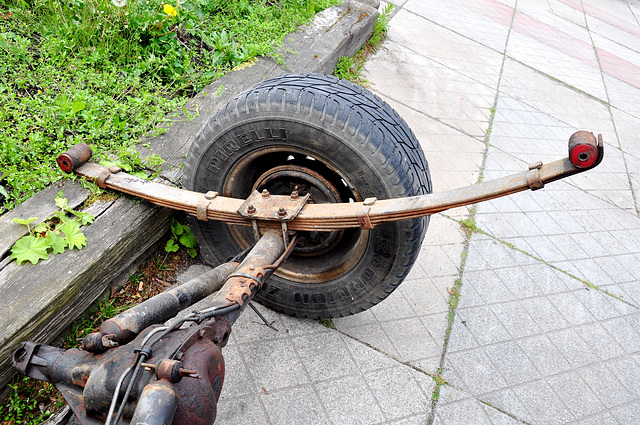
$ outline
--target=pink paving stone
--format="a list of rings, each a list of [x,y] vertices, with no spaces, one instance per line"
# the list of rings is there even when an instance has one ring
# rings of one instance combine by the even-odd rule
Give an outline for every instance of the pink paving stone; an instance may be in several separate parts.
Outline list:
[[[463,0],[454,0],[454,1],[465,8],[485,17],[489,18],[494,21],[508,27],[510,26],[513,15],[513,8],[494,0],[477,0],[473,1]]]
[[[516,12],[513,24],[513,29],[537,41],[595,68],[599,68],[598,59],[595,55],[592,45],[581,41],[553,27],[520,12]],[[605,50],[598,48],[597,50],[603,71],[609,75],[635,87],[640,89],[640,67]],[[513,8],[494,0],[476,0],[472,2],[465,0],[453,0],[463,7],[502,25],[509,27],[513,18]],[[588,14],[628,33],[640,36],[640,27],[628,23],[590,4],[583,5],[581,0],[558,0],[561,2],[580,11],[584,11]]]
[[[598,68],[598,62],[593,50],[593,46],[582,41],[538,20],[520,12],[516,12],[513,27],[514,30],[539,42],[553,48],[590,66]]]
[[[640,37],[640,26],[625,21],[597,7],[587,3],[583,6],[581,0],[558,0],[558,1],[575,9],[583,12],[590,16],[595,18],[630,34]]]
[[[602,69],[605,73],[626,83],[636,88],[640,88],[640,67],[608,52],[599,48],[597,49]]]

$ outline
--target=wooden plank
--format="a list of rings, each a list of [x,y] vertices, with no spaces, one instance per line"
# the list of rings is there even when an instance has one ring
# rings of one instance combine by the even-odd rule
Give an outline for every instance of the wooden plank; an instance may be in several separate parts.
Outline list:
[[[89,191],[73,181],[66,180],[62,182],[53,184],[45,189],[37,193],[32,197],[14,209],[0,216],[0,258],[6,254],[15,243],[19,239],[29,233],[26,226],[11,222],[15,218],[27,219],[34,216],[39,218],[31,225],[33,226],[44,221],[50,217],[58,208],[55,204],[55,198],[58,193],[62,191],[63,195],[67,200],[70,207],[75,208],[84,202],[89,195]]]
[[[0,387],[4,386],[13,374],[10,364],[11,353],[21,342],[31,340],[50,343],[62,332],[107,289],[111,281],[118,277],[136,258],[166,234],[172,212],[164,208],[122,197],[98,217],[94,223],[83,230],[89,242],[83,250],[70,250],[34,265],[28,264],[19,266],[13,262],[0,271],[0,299],[4,300],[0,314]]]

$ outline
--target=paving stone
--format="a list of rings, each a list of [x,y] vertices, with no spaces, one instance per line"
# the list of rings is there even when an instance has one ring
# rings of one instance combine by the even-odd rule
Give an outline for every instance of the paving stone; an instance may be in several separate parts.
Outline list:
[[[569,364],[562,354],[551,342],[548,335],[535,335],[517,341],[524,353],[531,361],[542,376],[554,375],[565,371],[569,369]]]
[[[295,352],[291,341],[287,339],[282,340],[256,341],[249,344],[237,344],[247,364],[251,366],[250,372],[254,380],[256,390],[260,390],[264,387],[269,391],[281,388],[299,385],[306,383],[308,378],[304,370],[303,365]]]
[[[433,380],[427,376],[405,366],[398,365],[394,367],[366,373],[364,376],[365,380],[373,392],[379,403],[387,419],[391,420],[398,419],[410,415],[418,415],[426,412],[430,410],[430,404],[431,392],[425,394],[417,382],[419,381],[427,382],[433,388]]]
[[[534,380],[540,378],[541,376],[536,367],[528,358],[523,351],[518,345],[516,341],[508,341],[506,342],[484,347],[485,352],[507,384],[511,386]]]
[[[575,418],[580,418],[597,413],[603,409],[603,406],[596,396],[588,387],[578,373],[572,371],[546,378],[546,382],[555,390],[555,392]]]
[[[569,363],[570,367],[573,369],[593,363],[597,361],[597,358],[591,349],[579,336],[578,332],[574,329],[568,328],[553,333],[550,337],[551,341]]]
[[[270,421],[273,425],[300,423],[327,424],[331,423],[319,399],[314,390],[311,386],[297,387],[284,389],[273,392],[261,393],[260,398],[268,414]]]
[[[569,324],[560,312],[555,307],[547,297],[539,297],[522,300],[521,304],[533,319],[538,326],[545,332],[566,328]]]
[[[483,408],[481,403],[474,399],[469,397],[457,402],[445,404],[441,404],[437,407],[434,423],[437,424],[459,424],[464,423],[485,424],[490,425],[491,421]]]
[[[368,424],[379,423],[385,419],[383,412],[366,382],[361,376],[357,375],[335,380],[317,383],[315,386],[321,400],[326,407],[330,419],[333,423],[356,424]]]
[[[538,424],[558,424],[567,423],[575,417],[558,397],[549,384],[543,381],[533,381],[513,388],[515,395],[528,411],[528,415],[524,419],[530,422],[534,422]]]
[[[398,358],[403,361],[410,361],[438,355],[442,352],[442,345],[440,341],[435,341],[424,326],[418,317],[413,318],[381,323],[381,325],[397,350]]]
[[[220,400],[217,406],[216,424],[226,424],[230,425],[239,423],[255,425],[261,425],[267,423],[268,419],[257,396],[252,396],[237,398],[228,397],[224,395],[225,391],[223,390]]]
[[[463,35],[472,40],[476,40],[485,45],[497,51],[504,51],[510,18],[513,12],[508,6],[500,7],[498,3],[477,5],[464,2],[451,2],[446,5],[436,0],[427,0],[419,2],[409,2],[406,6],[409,11]],[[487,17],[492,24],[487,26]]]
[[[627,405],[620,407],[616,409],[612,410],[611,414],[622,424],[631,423],[635,422],[640,416],[640,402],[634,402]]]
[[[445,367],[444,378],[454,386],[460,388],[473,394],[481,394],[505,388],[507,384],[497,368],[492,363],[486,354],[483,348],[479,347],[468,351],[452,353],[448,354],[445,359]],[[455,371],[455,376],[449,378],[448,369]]]
[[[311,380],[318,380],[331,379],[353,374],[357,371],[356,364],[352,358],[346,344],[343,339],[336,331],[321,338],[311,338],[304,336],[291,339],[296,352],[305,368]],[[322,352],[322,356],[315,355]]]
[[[597,363],[578,370],[578,373],[594,393],[595,393],[606,408],[616,407],[633,400],[633,396],[615,376],[609,368],[607,363]]]

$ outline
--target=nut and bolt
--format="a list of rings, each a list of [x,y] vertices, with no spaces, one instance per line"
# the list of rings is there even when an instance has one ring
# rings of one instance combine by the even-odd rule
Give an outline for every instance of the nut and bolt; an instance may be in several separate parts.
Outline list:
[[[277,214],[278,214],[279,217],[285,217],[287,214],[287,212],[285,208],[284,207],[280,207]]]
[[[294,200],[298,199],[299,198],[299,194],[297,190],[294,190],[291,194],[291,199]]]
[[[265,198],[269,198],[270,196],[270,194],[268,190],[267,189],[263,189],[262,193],[262,197]]]
[[[251,205],[250,204],[247,208],[247,212],[249,215],[253,215],[256,214],[256,210],[255,206]]]
[[[204,338],[205,334],[206,336],[206,331],[204,329],[200,329],[198,333],[199,338]]]

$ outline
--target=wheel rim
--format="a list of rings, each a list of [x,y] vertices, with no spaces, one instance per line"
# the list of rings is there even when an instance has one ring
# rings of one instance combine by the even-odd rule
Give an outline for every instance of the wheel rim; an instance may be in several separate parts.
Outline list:
[[[296,189],[301,197],[310,193],[310,203],[358,202],[363,199],[355,187],[346,176],[324,157],[305,150],[288,146],[274,146],[254,151],[233,165],[224,182],[221,192],[226,196],[246,198],[254,191],[266,190],[275,195],[288,195]],[[275,274],[290,281],[302,283],[321,283],[336,279],[346,274],[358,264],[366,249],[369,233],[360,229],[348,229],[334,232],[301,232],[297,246],[293,253]],[[229,232],[243,250],[255,242],[252,230],[242,226],[228,226]]]

